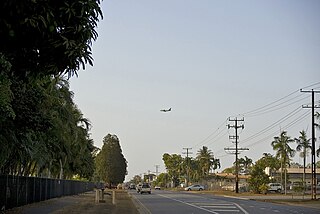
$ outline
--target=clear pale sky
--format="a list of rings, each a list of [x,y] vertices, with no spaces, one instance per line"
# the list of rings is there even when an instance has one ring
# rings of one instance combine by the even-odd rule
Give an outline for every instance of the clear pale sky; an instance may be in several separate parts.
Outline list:
[[[232,129],[227,129],[228,117],[244,118],[245,129],[241,130],[239,147],[250,149],[241,153],[240,157],[247,156],[255,161],[261,157],[264,152],[275,154],[270,145],[274,137],[279,135],[280,130],[286,130],[292,138],[299,136],[299,131],[306,129],[310,138],[311,112],[307,109],[302,109],[301,105],[310,104],[311,94],[298,92],[300,88],[320,90],[320,0],[264,0],[220,1],[214,0],[103,0],[102,5],[104,16],[97,29],[99,36],[93,47],[94,66],[78,72],[79,77],[71,77],[71,89],[75,94],[75,101],[86,118],[90,120],[93,126],[91,132],[96,146],[101,148],[103,137],[110,133],[118,136],[123,153],[128,162],[128,175],[125,180],[130,180],[133,176],[156,171],[155,165],[160,165],[159,172],[166,171],[161,157],[165,153],[183,155],[183,148],[192,148],[192,158],[202,146],[207,146],[221,162],[222,167],[218,171],[231,166],[236,156],[225,153],[224,148],[234,146],[227,136],[235,134]],[[172,107],[172,112],[160,113],[160,109]],[[297,154],[294,161],[303,163]],[[320,94],[316,94],[316,100],[319,105]]]

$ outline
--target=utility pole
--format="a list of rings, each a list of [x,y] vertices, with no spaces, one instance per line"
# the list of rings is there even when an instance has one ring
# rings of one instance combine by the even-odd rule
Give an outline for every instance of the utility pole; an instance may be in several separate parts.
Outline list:
[[[247,148],[238,148],[238,140],[239,138],[238,133],[238,129],[240,128],[244,129],[244,124],[238,125],[238,122],[244,122],[244,118],[240,119],[238,119],[237,117],[234,119],[230,119],[229,117],[229,122],[234,122],[234,125],[232,125],[228,124],[228,129],[233,128],[235,129],[235,136],[229,136],[229,139],[234,139],[235,141],[235,148],[226,148],[223,150],[230,151],[235,150],[235,157],[236,155],[235,161],[236,165],[235,170],[235,182],[236,186],[235,187],[236,193],[239,193],[239,168],[238,157],[239,151],[248,150]]]
[[[316,200],[316,188],[317,184],[316,167],[315,148],[316,145],[315,144],[316,139],[315,136],[315,123],[314,119],[315,115],[314,109],[316,108],[320,108],[320,106],[316,106],[314,103],[314,99],[315,93],[320,93],[320,91],[314,91],[313,89],[308,91],[303,91],[305,90],[300,89],[301,92],[307,93],[311,93],[311,106],[305,105],[301,106],[304,108],[311,108],[312,110],[311,116],[312,122],[311,120],[312,126],[311,125],[312,137],[312,152],[311,163],[312,161],[311,168],[311,178],[312,176],[311,183],[311,199]]]
[[[160,166],[161,165],[155,165],[156,170],[155,174],[156,172],[156,176],[158,176],[158,170]]]
[[[182,154],[186,154],[187,156],[187,173],[186,186],[190,185],[189,184],[189,154],[193,154],[188,151],[192,149],[193,148],[184,148],[182,149],[187,151],[182,153]]]

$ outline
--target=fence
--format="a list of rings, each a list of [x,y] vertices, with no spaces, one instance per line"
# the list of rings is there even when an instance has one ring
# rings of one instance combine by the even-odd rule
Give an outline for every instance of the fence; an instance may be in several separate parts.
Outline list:
[[[72,180],[65,180],[44,178],[32,177],[17,176],[9,175],[0,175],[0,210],[4,210],[20,206],[53,198],[58,197],[77,194],[86,192],[91,190],[95,187],[100,187],[104,184],[100,183],[87,182]]]

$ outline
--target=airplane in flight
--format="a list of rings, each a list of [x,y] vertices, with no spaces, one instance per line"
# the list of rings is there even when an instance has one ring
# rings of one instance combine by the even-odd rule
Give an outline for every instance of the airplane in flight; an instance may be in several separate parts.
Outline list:
[[[171,108],[167,109],[163,109],[159,111],[163,112],[167,112],[171,111]]]

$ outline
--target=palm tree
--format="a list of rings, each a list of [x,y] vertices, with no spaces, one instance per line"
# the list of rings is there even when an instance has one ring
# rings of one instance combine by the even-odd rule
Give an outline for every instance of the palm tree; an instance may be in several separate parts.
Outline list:
[[[241,171],[242,171],[246,174],[250,173],[249,172],[249,168],[252,166],[253,162],[252,159],[251,159],[246,156],[244,158],[240,158],[238,161],[239,165],[240,165]]]
[[[281,179],[282,181],[282,176],[283,170],[284,168],[285,176],[285,186],[284,184],[285,190],[285,194],[286,192],[286,174],[287,164],[291,163],[290,162],[290,158],[291,158],[294,156],[295,152],[288,144],[292,142],[295,141],[288,136],[286,131],[282,131],[279,137],[274,137],[274,142],[273,140],[271,144],[274,150],[278,151],[276,153],[276,158],[280,158],[281,166]]]
[[[219,166],[220,169],[220,163],[219,159],[215,159],[211,150],[210,150],[205,146],[203,146],[202,149],[201,149],[198,151],[196,159],[199,161],[199,166],[201,170],[202,176],[203,177],[205,177],[210,174],[209,173],[210,169],[216,170]]]
[[[305,188],[305,174],[306,162],[306,158],[308,150],[312,148],[310,143],[310,139],[307,139],[307,136],[305,131],[303,129],[300,133],[300,134],[299,138],[295,138],[296,143],[298,144],[296,148],[297,151],[302,153],[299,154],[303,157],[303,169],[304,167],[303,176],[303,180],[304,186]]]

